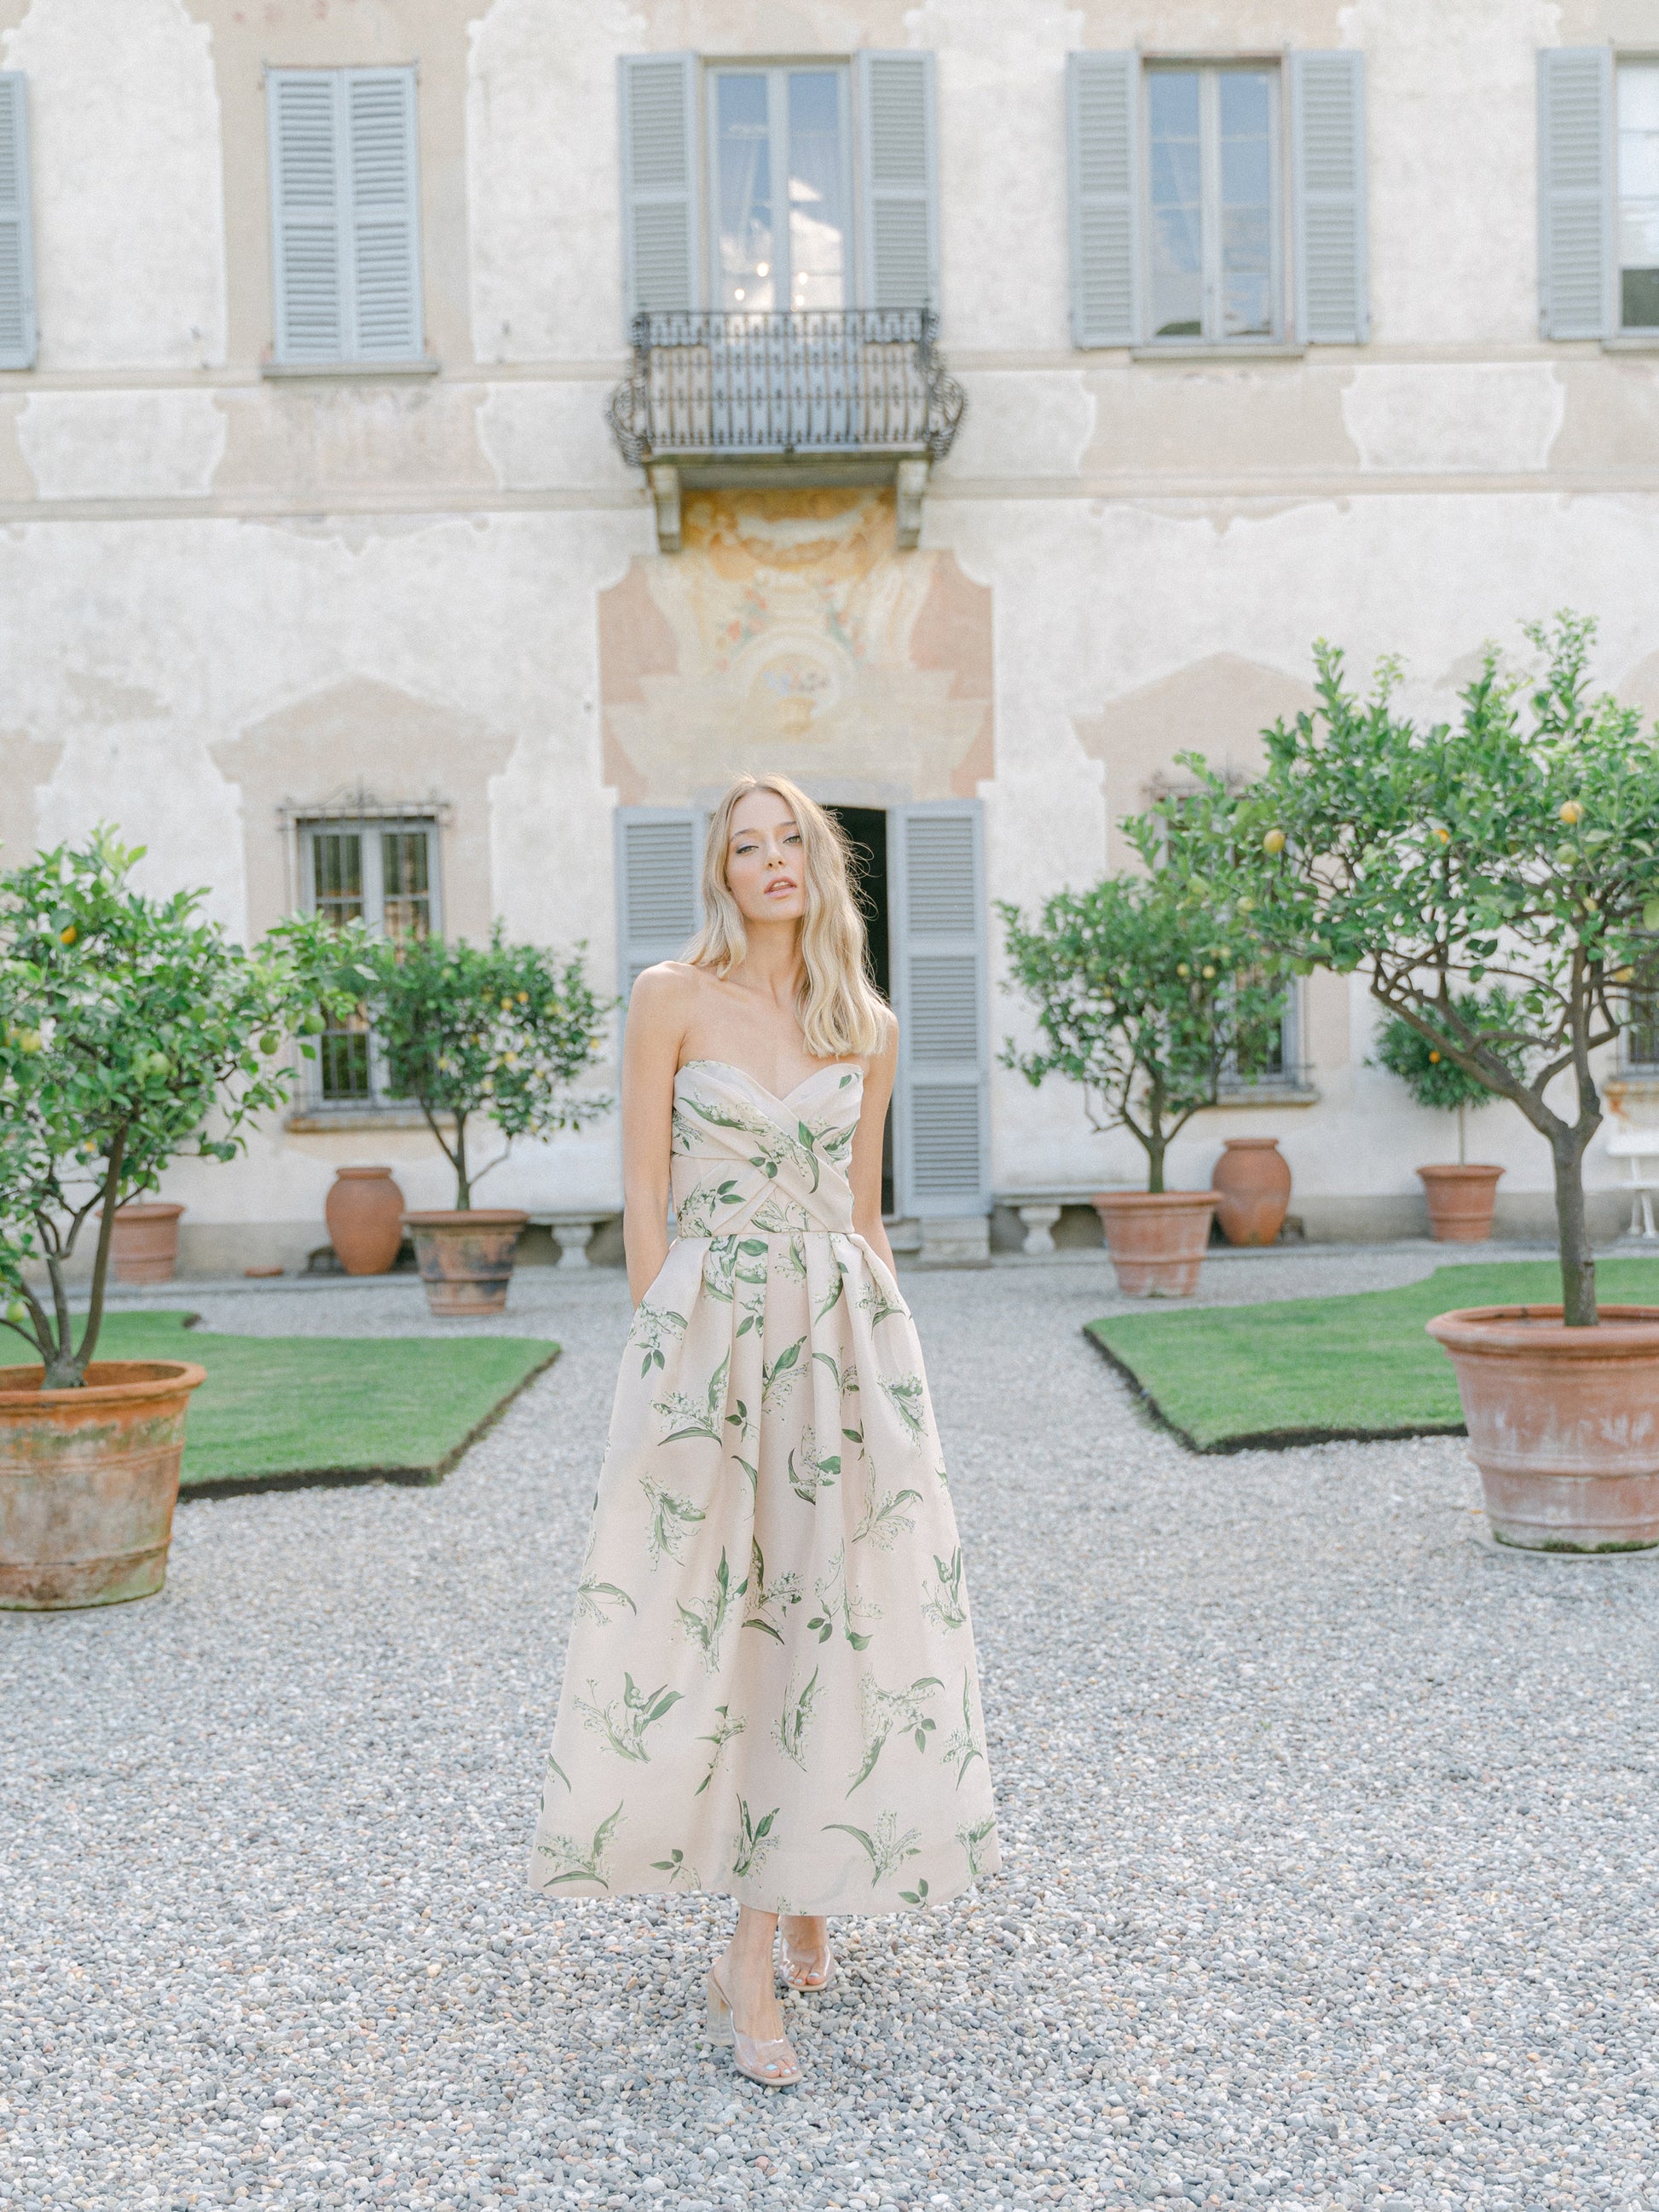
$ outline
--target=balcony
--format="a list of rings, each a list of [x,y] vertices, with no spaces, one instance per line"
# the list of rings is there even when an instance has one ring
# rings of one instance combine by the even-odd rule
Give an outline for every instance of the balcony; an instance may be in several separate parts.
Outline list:
[[[961,418],[965,395],[946,372],[936,346],[937,319],[931,310],[849,309],[793,313],[642,313],[635,318],[633,372],[611,394],[607,416],[624,460],[646,469],[656,504],[659,543],[664,551],[679,550],[679,490],[683,483],[793,483],[801,481],[895,481],[901,545],[918,542],[921,498],[931,463],[949,451]]]

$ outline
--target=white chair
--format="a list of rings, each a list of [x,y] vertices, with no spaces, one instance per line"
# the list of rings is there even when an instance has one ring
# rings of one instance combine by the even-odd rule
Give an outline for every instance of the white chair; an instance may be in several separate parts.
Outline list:
[[[1627,1126],[1615,1130],[1607,1138],[1606,1149],[1609,1158],[1625,1159],[1628,1169],[1626,1183],[1632,1194],[1632,1212],[1629,1235],[1649,1240],[1659,1238],[1654,1218],[1651,1194],[1659,1189],[1659,1127],[1640,1128]]]

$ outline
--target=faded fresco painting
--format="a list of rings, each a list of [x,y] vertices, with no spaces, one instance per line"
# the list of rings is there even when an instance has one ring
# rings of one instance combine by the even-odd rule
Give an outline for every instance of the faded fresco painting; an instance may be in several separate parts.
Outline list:
[[[843,487],[793,491],[696,490],[684,499],[681,552],[637,558],[625,579],[600,596],[600,651],[606,775],[623,804],[685,804],[744,771],[776,770],[872,803],[975,794],[978,781],[994,774],[991,592],[963,574],[951,553],[897,548],[893,492],[886,487]]]

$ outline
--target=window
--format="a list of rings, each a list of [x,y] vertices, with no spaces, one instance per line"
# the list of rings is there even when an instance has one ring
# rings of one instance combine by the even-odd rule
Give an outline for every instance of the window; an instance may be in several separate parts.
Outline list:
[[[713,160],[712,290],[720,308],[754,313],[842,308],[854,304],[848,72],[841,67],[755,70],[719,69],[709,71],[709,135]]]
[[[1285,985],[1279,1016],[1240,1036],[1222,1073],[1219,1085],[1224,1095],[1263,1086],[1279,1089],[1298,1087],[1304,1081],[1301,1059],[1299,995],[1293,981]]]
[[[1276,69],[1206,66],[1154,68],[1146,71],[1150,336],[1155,340],[1194,338],[1215,343],[1280,334],[1279,88]]]
[[[1647,1074],[1659,1074],[1659,953],[1655,953],[1638,965],[1635,980],[1627,991],[1623,1011],[1625,1026],[1621,1033],[1623,1065],[1628,1069]]]
[[[26,77],[17,71],[0,71],[0,368],[26,368],[34,365],[36,343]]]
[[[267,78],[273,230],[275,360],[278,366],[419,363],[424,346],[419,261],[415,72],[412,68],[271,70]]]
[[[339,927],[358,921],[395,944],[422,939],[441,928],[437,898],[435,822],[394,815],[379,819],[302,821],[299,828],[303,902]],[[330,1026],[317,1040],[319,1054],[313,1074],[318,1103],[374,1106],[392,1102],[384,1063],[366,1018],[359,1012],[343,1024]]]
[[[1616,70],[1619,302],[1620,326],[1627,330],[1659,330],[1659,61],[1621,62]]]

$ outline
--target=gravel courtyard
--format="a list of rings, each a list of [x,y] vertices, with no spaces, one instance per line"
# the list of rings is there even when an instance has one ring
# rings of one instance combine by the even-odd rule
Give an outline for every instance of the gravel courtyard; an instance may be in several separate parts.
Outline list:
[[[927,1348],[971,1580],[1006,1870],[958,1905],[839,1929],[843,1978],[828,1997],[793,2002],[807,2083],[783,2094],[744,2084],[698,2035],[701,1978],[730,1908],[699,1899],[547,1905],[521,1886],[568,1607],[628,1305],[619,1274],[522,1273],[507,1330],[557,1336],[565,1353],[441,1488],[310,1491],[181,1506],[166,1595],[108,1613],[0,1618],[0,2200],[9,2207],[349,2206],[991,2207],[1140,2203],[1659,2206],[1655,1752],[1659,1561],[1534,1559],[1488,1546],[1458,1440],[1197,1458],[1145,1424],[1079,1325],[1115,1304],[1094,1259],[904,1277]],[[407,1282],[382,1288],[173,1295],[216,1328],[281,1334],[433,1329]],[[1210,1297],[1284,1297],[1407,1279],[1445,1255],[1272,1256],[1212,1266]]]

